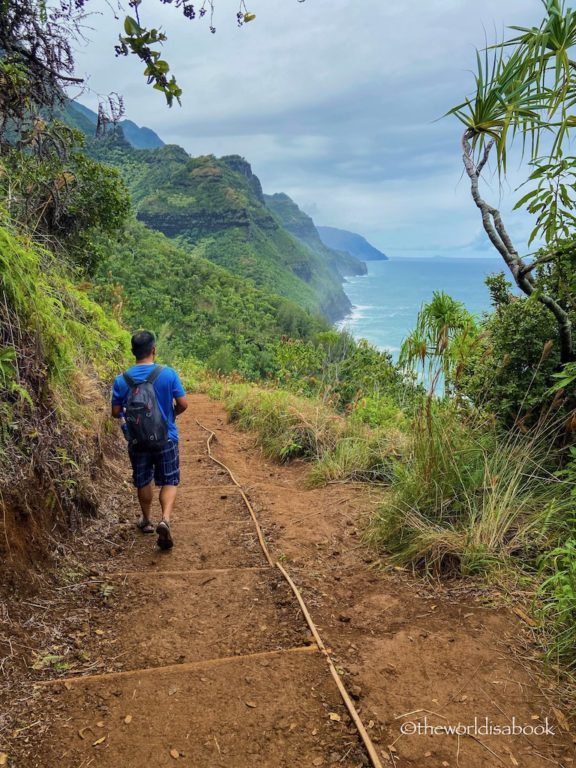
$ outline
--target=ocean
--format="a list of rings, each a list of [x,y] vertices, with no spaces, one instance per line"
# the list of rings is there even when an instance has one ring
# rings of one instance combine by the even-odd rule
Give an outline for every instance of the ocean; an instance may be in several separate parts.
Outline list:
[[[368,275],[347,278],[344,289],[354,307],[352,313],[337,324],[338,328],[347,328],[355,338],[364,338],[382,350],[388,350],[396,361],[403,340],[414,327],[420,307],[431,299],[434,290],[442,290],[457,300],[463,302],[470,312],[479,316],[490,309],[490,296],[483,279],[489,274],[503,271],[503,262],[496,258],[473,259],[459,258],[399,258],[386,261],[367,262]]]

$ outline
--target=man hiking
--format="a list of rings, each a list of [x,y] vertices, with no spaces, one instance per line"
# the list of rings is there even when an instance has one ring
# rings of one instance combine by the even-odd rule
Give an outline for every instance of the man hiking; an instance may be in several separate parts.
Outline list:
[[[180,477],[178,434],[175,417],[185,411],[188,406],[184,389],[175,370],[155,364],[156,340],[151,331],[139,331],[132,336],[131,347],[137,363],[115,379],[112,391],[112,417],[125,419],[123,429],[128,440],[128,450],[133,472],[133,479],[141,509],[141,516],[136,525],[144,533],[158,533],[158,547],[165,550],[172,548],[173,544],[170,521]],[[159,499],[162,512],[162,518],[155,529],[151,519],[151,508],[153,500],[153,480],[160,489]]]

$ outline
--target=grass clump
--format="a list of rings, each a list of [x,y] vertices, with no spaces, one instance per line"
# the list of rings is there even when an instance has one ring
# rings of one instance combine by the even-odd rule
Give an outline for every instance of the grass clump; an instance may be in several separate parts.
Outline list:
[[[245,384],[226,384],[215,382],[207,389],[210,395],[224,400],[230,417],[241,429],[255,433],[259,444],[270,459],[285,463],[297,457],[312,463],[309,478],[310,485],[318,486],[337,481],[352,481],[386,483],[393,477],[393,463],[405,449],[406,436],[397,429],[376,430],[337,413],[332,407],[315,398],[309,398],[281,390],[260,388]]]
[[[308,460],[317,460],[335,449],[344,430],[345,420],[320,402],[297,396],[285,391],[243,386],[230,387],[224,394],[226,406],[231,420],[236,422],[241,429],[256,433],[260,444],[268,457],[281,462],[286,462],[296,457]]]
[[[401,462],[396,462],[391,492],[372,520],[368,536],[371,541],[386,551],[393,562],[440,574],[466,575],[516,567],[535,573],[538,556],[549,547],[562,529],[573,503],[566,484],[550,471],[550,442],[542,431],[526,435],[515,433],[498,433],[493,427],[460,413],[452,404],[439,406],[416,424],[410,451]]]
[[[359,426],[348,420],[346,427],[334,449],[326,453],[315,462],[309,473],[309,478],[311,486],[319,486],[331,482],[365,482],[389,484],[393,480],[395,463],[406,448],[407,439],[403,433],[398,430],[376,430]]]

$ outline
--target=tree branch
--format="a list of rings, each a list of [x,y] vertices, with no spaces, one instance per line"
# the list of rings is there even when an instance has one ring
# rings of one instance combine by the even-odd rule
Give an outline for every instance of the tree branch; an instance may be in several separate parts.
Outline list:
[[[499,211],[484,200],[479,189],[479,177],[487,161],[493,146],[492,140],[486,145],[483,156],[479,163],[475,165],[471,143],[474,134],[468,128],[462,136],[463,161],[466,172],[470,180],[472,197],[481,214],[484,230],[510,270],[516,284],[528,297],[536,291],[532,271],[535,265],[527,264],[518,254],[506,229]],[[557,322],[560,340],[562,363],[574,360],[574,353],[572,337],[572,326],[568,313],[550,295],[538,291],[536,297],[554,316]]]
[[[543,256],[526,265],[520,269],[520,274],[523,276],[531,272],[535,269],[544,264],[550,263],[553,259],[558,257],[561,253],[557,251],[554,251]]]

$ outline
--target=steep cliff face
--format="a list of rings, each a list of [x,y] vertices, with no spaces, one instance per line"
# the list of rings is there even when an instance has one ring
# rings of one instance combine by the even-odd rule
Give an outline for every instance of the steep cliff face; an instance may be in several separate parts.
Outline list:
[[[311,217],[304,213],[292,199],[284,193],[277,193],[273,195],[264,195],[267,207],[274,212],[286,229],[314,252],[324,259],[331,269],[336,272],[342,277],[367,274],[367,268],[365,263],[349,253],[330,248],[323,243],[316,227]]]
[[[124,140],[110,136],[103,141],[95,142],[91,149],[99,158],[120,168],[131,191],[138,219],[150,227],[191,246],[202,245],[204,256],[239,276],[250,279],[256,286],[288,298],[311,312],[319,312],[332,321],[344,316],[350,309],[350,303],[342,288],[342,279],[332,260],[317,249],[311,249],[287,230],[278,216],[266,206],[260,182],[245,159],[235,155],[218,158],[207,156],[192,158],[180,147],[169,145],[153,150],[135,150],[127,148]]]
[[[263,203],[265,202],[264,196],[261,184],[259,179],[252,171],[250,164],[242,157],[238,155],[229,155],[220,158],[221,162],[233,171],[246,178],[250,186],[258,199]]]

